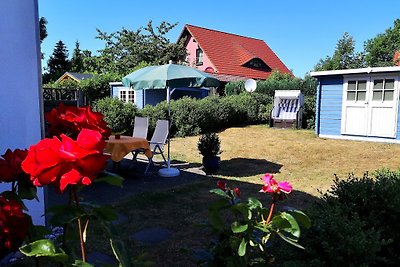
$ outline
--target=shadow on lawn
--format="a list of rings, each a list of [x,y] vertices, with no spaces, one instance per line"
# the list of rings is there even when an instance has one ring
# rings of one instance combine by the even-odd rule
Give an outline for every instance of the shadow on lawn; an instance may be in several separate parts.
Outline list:
[[[265,160],[261,159],[238,158],[234,158],[229,160],[222,160],[218,174],[226,176],[243,177],[258,175],[262,175],[266,173],[273,173],[271,174],[279,173],[281,168],[283,165]]]

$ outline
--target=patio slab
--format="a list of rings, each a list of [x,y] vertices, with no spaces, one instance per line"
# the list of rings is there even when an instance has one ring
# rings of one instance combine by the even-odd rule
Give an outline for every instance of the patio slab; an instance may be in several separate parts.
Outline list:
[[[154,245],[169,239],[172,235],[172,232],[164,228],[160,227],[153,227],[151,228],[147,228],[133,234],[130,238],[135,241],[138,241],[146,245]]]

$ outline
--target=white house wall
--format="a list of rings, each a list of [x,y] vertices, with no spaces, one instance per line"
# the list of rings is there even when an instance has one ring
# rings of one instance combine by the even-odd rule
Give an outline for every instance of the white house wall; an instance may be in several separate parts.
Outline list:
[[[17,148],[25,149],[39,141],[42,135],[42,105],[40,51],[38,5],[37,0],[0,0],[0,35],[3,41],[0,45],[0,79],[1,83],[0,96],[1,105],[0,120],[1,129],[0,134],[0,156],[9,148],[13,150]],[[44,219],[42,216],[44,212],[44,193],[42,188],[39,188],[38,194],[40,202],[30,201],[26,203],[33,218],[34,224],[44,224]],[[9,189],[8,184],[0,184],[0,190]]]

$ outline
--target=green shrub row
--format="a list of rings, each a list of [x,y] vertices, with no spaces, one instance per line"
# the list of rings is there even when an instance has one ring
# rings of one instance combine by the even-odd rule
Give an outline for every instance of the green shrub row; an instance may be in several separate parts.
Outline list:
[[[218,131],[228,127],[251,124],[266,123],[269,119],[269,115],[272,99],[264,95],[253,93],[254,94],[243,93],[245,94],[235,95],[224,97],[208,97],[199,100],[187,97],[171,101],[170,106],[172,123],[171,128],[171,136],[189,136],[214,131]],[[120,102],[118,99],[108,98],[96,101],[94,105],[94,110],[102,112],[113,131],[119,131],[126,130],[125,134],[129,134],[132,132],[134,116],[140,116],[149,117],[149,136],[152,135],[157,119],[168,119],[168,104],[164,101],[155,106],[146,105],[144,109],[139,110],[132,104]]]
[[[385,168],[376,172],[373,176],[366,174],[360,179],[351,174],[346,180],[335,179],[334,184],[329,192],[323,195],[320,202],[312,206],[306,213],[310,216],[313,226],[306,232],[302,241],[305,251],[292,256],[291,263],[287,262],[284,266],[397,266],[400,261],[400,193],[400,171],[390,171]]]

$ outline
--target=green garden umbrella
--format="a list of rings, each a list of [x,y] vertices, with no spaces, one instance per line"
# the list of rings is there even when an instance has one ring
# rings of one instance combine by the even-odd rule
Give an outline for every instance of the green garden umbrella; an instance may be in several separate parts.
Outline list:
[[[166,65],[154,66],[148,66],[133,72],[123,78],[122,83],[127,87],[131,87],[135,90],[160,89],[166,90],[166,97],[168,104],[168,120],[170,120],[170,97],[174,90],[178,88],[189,88],[212,87],[219,87],[219,80],[209,74],[206,73],[197,69],[182,65],[172,64],[164,64]],[[169,177],[179,175],[179,170],[170,167],[170,141],[168,135],[168,155],[167,168],[160,170],[159,173],[162,176]]]

